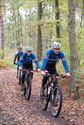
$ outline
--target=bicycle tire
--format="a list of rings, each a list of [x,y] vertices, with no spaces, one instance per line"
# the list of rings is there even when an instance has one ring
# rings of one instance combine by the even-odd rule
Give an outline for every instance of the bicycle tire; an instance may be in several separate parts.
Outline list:
[[[21,70],[18,70],[18,73],[19,85],[22,85],[22,81]]]
[[[22,83],[22,79],[23,78],[19,77],[19,85],[23,84]]]
[[[31,95],[32,82],[31,77],[28,77],[24,84],[24,95],[26,100],[29,100]]]
[[[45,93],[43,98],[42,94],[41,96],[42,90],[42,86],[41,86],[40,90],[40,94],[41,106],[42,104],[41,108],[42,110],[46,110],[48,106],[49,100],[48,92],[48,88],[47,88],[43,90],[47,92],[43,92]]]
[[[50,100],[50,109],[53,117],[58,117],[60,113],[62,106],[62,92],[60,86],[58,86],[54,88],[51,93]],[[57,105],[58,100],[59,102]],[[57,108],[58,105],[58,110]],[[59,93],[59,97],[58,95]],[[55,110],[55,108],[56,108],[56,109]]]

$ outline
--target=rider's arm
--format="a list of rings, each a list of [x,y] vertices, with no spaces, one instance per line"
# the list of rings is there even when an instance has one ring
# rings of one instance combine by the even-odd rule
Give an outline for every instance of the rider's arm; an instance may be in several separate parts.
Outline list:
[[[15,64],[16,63],[17,55],[16,53],[14,59],[13,64]]]
[[[64,53],[61,52],[60,55],[62,62],[63,65],[66,72],[67,73],[69,73],[69,69],[66,58],[65,57]]]
[[[23,61],[25,54],[22,54],[22,55],[19,60],[19,66],[22,66]]]
[[[32,53],[32,57],[36,65],[36,69],[40,69],[40,67],[37,57],[33,54]]]
[[[45,55],[42,62],[42,66],[41,70],[44,71],[46,67],[46,65],[48,61],[50,53],[50,51],[48,50]]]

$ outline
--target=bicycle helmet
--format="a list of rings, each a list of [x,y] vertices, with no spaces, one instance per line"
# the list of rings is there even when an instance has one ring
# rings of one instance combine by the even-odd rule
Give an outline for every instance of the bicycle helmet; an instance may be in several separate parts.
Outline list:
[[[18,47],[18,51],[22,51],[22,47]]]
[[[52,44],[52,48],[55,48],[60,49],[61,46],[59,42],[55,42]]]
[[[32,51],[32,47],[27,47],[26,49],[26,53],[28,51]]]

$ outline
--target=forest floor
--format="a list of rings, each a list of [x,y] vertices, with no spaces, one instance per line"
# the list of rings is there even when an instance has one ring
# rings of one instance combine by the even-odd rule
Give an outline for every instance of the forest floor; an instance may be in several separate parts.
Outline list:
[[[12,69],[9,69],[5,70],[0,70],[0,125],[84,125],[84,103],[82,99],[78,101],[79,100],[74,100],[70,98],[67,97],[67,96],[63,99],[63,103],[62,110],[59,117],[57,118],[53,118],[51,115],[49,108],[48,109],[47,111],[42,111],[41,108],[41,104],[39,96],[41,81],[42,78],[40,74],[39,76],[39,73],[34,73],[34,76],[32,89],[32,93],[30,101],[25,100],[23,96],[23,92],[21,89],[21,88],[18,83],[18,79],[16,77],[16,70]],[[64,93],[63,95],[65,96]],[[63,91],[65,91],[64,89]]]

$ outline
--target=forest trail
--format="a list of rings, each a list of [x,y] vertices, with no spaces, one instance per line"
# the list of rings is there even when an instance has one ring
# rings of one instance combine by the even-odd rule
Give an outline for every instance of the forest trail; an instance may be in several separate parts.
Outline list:
[[[30,101],[25,100],[23,96],[22,97],[23,93],[21,89],[21,88],[18,83],[18,79],[16,77],[16,70],[14,69],[9,69],[5,70],[0,70],[0,125],[84,125],[83,116],[84,104],[77,103],[79,102],[75,100],[63,100],[63,105],[61,113],[59,117],[57,118],[53,118],[49,110],[45,111],[42,111],[41,109],[41,105],[39,95],[40,88],[41,82],[41,75],[40,77],[39,73],[35,73],[34,76],[32,89],[32,93]]]

